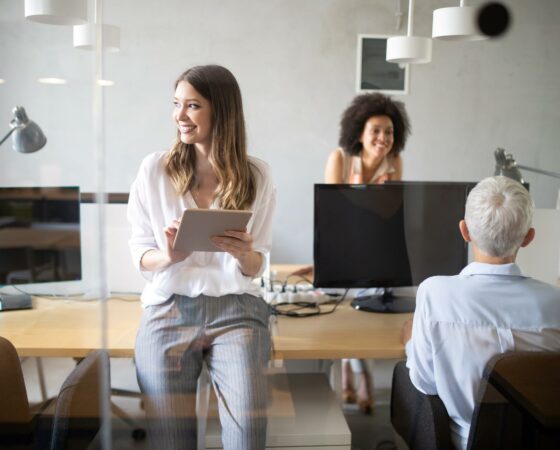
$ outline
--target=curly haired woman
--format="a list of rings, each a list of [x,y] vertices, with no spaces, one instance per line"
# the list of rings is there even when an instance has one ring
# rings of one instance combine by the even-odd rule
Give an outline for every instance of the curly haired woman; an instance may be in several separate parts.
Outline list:
[[[381,94],[380,93],[358,95],[342,114],[339,147],[331,153],[326,164],[325,175],[325,183],[376,184],[391,180],[401,180],[403,168],[402,160],[400,156],[410,132],[409,120],[403,103]],[[364,360],[342,360],[342,400],[348,403],[357,403],[360,410],[366,414],[371,414],[373,406],[371,378]],[[357,396],[352,381],[356,375],[359,380]]]

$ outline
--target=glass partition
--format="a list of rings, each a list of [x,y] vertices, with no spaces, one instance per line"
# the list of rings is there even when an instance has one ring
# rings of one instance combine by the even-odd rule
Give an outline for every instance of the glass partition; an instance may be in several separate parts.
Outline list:
[[[283,354],[306,362],[358,356],[375,352],[357,336],[341,349],[334,343],[326,346],[312,333],[325,325],[286,317],[278,318],[279,339],[269,334],[269,306],[261,297],[261,276],[270,278],[268,263],[310,265],[313,258],[313,184],[325,182],[325,169],[330,155],[338,150],[341,116],[356,95],[356,66],[359,35],[389,36],[406,34],[400,2],[361,0],[257,0],[221,1],[79,0],[51,2],[82,7],[86,28],[51,24],[46,12],[26,13],[26,7],[50,2],[0,1],[0,139],[14,130],[0,146],[0,335],[12,342],[21,360],[29,403],[33,405],[60,394],[62,384],[88,354],[100,349],[108,351],[111,368],[101,356],[101,403],[90,402],[102,411],[102,448],[127,446],[134,439],[173,447],[176,440],[241,449],[240,440],[250,439],[262,446],[267,424],[299,423],[298,397],[287,394],[289,382],[270,375],[292,371]],[[407,90],[392,97],[404,102],[413,130],[401,155],[404,181],[477,181],[494,173],[494,149],[501,146],[527,166],[560,171],[557,74],[560,58],[557,2],[507,1],[512,18],[508,31],[498,38],[473,42],[433,42],[432,63],[407,66]],[[213,241],[217,251],[180,254],[172,248],[174,221],[188,208],[249,209],[253,213],[245,229]],[[524,173],[538,208],[553,208],[558,194],[558,182],[537,174]],[[418,2],[414,17],[415,34],[431,36],[433,10],[442,6],[440,1]],[[380,358],[405,356],[396,340]],[[297,281],[283,279],[262,284],[298,289]],[[339,330],[338,341],[359,334],[350,326]],[[284,439],[281,434],[267,435],[270,442]],[[319,411],[332,410],[320,403]]]

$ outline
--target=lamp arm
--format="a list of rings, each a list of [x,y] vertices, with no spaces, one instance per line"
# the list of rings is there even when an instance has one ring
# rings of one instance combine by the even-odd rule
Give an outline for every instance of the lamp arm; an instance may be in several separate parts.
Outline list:
[[[13,127],[0,142],[0,146],[1,145],[9,138],[12,133],[22,127]]]
[[[518,168],[538,173],[546,175],[557,178],[560,178],[560,173],[557,173],[539,169],[534,168],[518,164],[517,165]]]

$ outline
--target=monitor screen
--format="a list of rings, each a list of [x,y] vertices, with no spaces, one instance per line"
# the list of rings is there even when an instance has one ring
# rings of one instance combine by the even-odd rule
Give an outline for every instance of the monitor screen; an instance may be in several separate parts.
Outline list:
[[[20,187],[16,188],[0,187],[0,285],[8,285],[80,280],[82,276],[80,242],[80,200],[78,187]]]
[[[464,216],[464,206],[468,192],[476,183],[446,182],[393,182],[380,185],[349,185],[315,184],[314,237],[314,285],[318,287],[335,287],[354,288],[415,286],[431,275],[456,275],[467,264],[468,247],[460,235],[458,224]]]

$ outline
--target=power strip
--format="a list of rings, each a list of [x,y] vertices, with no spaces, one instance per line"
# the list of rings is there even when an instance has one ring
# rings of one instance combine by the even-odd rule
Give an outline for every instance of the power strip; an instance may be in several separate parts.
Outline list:
[[[328,302],[333,300],[333,297],[317,291],[312,291],[308,292],[265,292],[264,298],[267,302],[272,304],[293,303],[302,302],[320,304]]]

